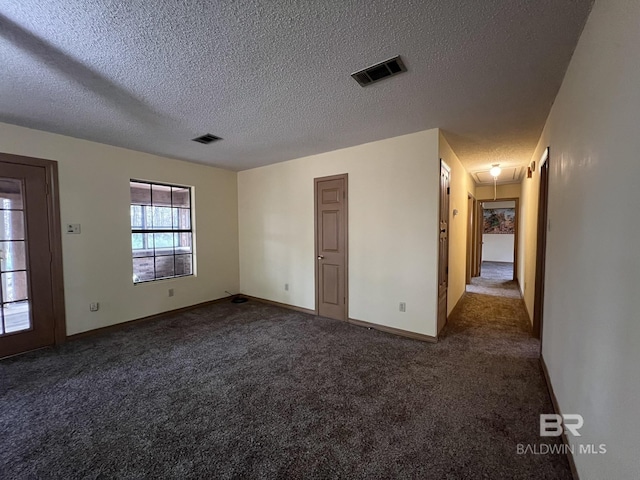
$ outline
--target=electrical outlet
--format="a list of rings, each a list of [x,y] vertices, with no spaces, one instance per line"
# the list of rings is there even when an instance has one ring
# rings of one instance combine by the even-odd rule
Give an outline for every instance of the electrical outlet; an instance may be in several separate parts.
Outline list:
[[[284,288],[285,291],[289,291],[289,284],[287,283],[285,283]]]
[[[99,303],[97,302],[91,302],[89,308],[89,309],[91,312],[95,312],[99,310]]]
[[[173,297],[174,295],[174,290],[175,289],[172,288],[168,289],[168,295],[169,297]]]
[[[399,311],[402,312],[406,312],[406,303],[404,302],[400,302],[399,307]]]

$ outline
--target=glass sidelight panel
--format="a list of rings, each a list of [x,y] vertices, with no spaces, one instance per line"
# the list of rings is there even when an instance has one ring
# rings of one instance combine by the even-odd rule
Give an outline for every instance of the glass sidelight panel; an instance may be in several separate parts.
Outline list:
[[[0,269],[2,272],[9,271],[17,271],[26,270],[26,264],[25,241],[4,241],[0,243],[0,258],[2,258],[2,262],[0,264]]]
[[[0,219],[0,240],[25,240],[24,221],[24,212],[21,210],[6,210],[2,209],[2,215]]]
[[[2,306],[4,322],[6,333],[12,333],[30,329],[31,328],[30,319],[30,306],[28,301],[21,301],[23,302],[6,303]]]
[[[0,335],[12,333],[31,329],[32,325],[30,313],[27,254],[23,190],[23,185],[21,180],[0,177]]]
[[[4,210],[24,210],[23,202],[22,181],[17,179],[9,178],[0,178],[0,201],[1,205]]]
[[[1,274],[3,295],[3,303],[27,300],[28,298],[27,278],[26,271],[22,271],[20,272],[10,272]]]

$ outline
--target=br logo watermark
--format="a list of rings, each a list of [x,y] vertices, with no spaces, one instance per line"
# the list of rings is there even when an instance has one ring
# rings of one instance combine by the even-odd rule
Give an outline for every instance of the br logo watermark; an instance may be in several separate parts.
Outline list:
[[[578,430],[585,424],[582,416],[578,414],[567,414],[563,415],[555,414],[540,414],[540,436],[545,437],[557,437],[562,435],[563,433],[572,435],[577,437],[581,436]]]
[[[541,437],[558,437],[564,434],[574,437],[582,437],[579,431],[584,425],[584,420],[582,416],[578,414],[540,414],[539,433]],[[591,444],[569,443],[553,444],[542,443],[538,444],[517,444],[517,455],[527,454],[542,455],[551,454],[602,454],[606,454],[606,444]]]

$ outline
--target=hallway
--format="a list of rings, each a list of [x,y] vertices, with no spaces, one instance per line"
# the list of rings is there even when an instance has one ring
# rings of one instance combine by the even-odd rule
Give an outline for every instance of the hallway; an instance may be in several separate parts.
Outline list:
[[[521,299],[521,295],[516,282],[513,279],[513,263],[493,262],[488,262],[484,261],[482,265],[480,277],[473,277],[470,284],[466,286],[466,291],[468,292],[501,297]]]
[[[511,272],[504,265],[485,262],[483,266],[483,277],[473,278],[472,285],[467,285],[467,291],[451,314],[438,344],[455,356],[455,382],[461,390],[460,394],[469,405],[459,415],[466,416],[475,413],[487,427],[487,441],[494,443],[496,448],[502,445],[505,462],[535,464],[536,473],[531,472],[532,478],[572,478],[566,455],[559,454],[535,455],[530,453],[523,456],[515,455],[506,448],[509,444],[532,444],[538,447],[544,443],[551,445],[559,440],[554,438],[538,436],[540,414],[554,412],[544,377],[539,364],[540,342],[531,336],[531,329],[516,281],[510,280]]]

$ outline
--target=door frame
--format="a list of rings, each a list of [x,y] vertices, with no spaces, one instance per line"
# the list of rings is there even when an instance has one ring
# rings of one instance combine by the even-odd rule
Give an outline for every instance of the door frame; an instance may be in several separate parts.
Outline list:
[[[469,285],[473,276],[475,259],[474,242],[475,238],[474,234],[475,220],[476,216],[475,212],[476,198],[470,193],[468,193],[467,204],[467,241],[466,262],[465,285]]]
[[[476,199],[475,206],[476,207],[474,213],[476,217],[475,240],[474,249],[475,247],[475,261],[473,277],[480,277],[482,270],[482,257],[483,235],[483,213],[482,200]]]
[[[484,218],[483,213],[484,208],[483,204],[486,202],[490,202],[515,201],[515,205],[514,210],[515,210],[514,241],[514,251],[513,274],[512,280],[517,281],[518,263],[518,251],[520,214],[519,203],[519,197],[501,197],[494,200],[490,199],[482,200],[478,201],[480,214],[479,216],[483,223]],[[480,229],[481,243],[480,245],[482,250],[483,243],[482,238],[483,233]],[[481,258],[481,251],[480,256]]]
[[[437,309],[437,333],[439,334],[442,329],[448,323],[448,300],[449,272],[450,260],[449,262],[450,246],[451,208],[451,201],[450,197],[452,170],[445,160],[440,157],[440,167],[438,173],[439,178],[438,213],[438,279],[437,297],[436,301]],[[441,298],[440,291],[440,284],[441,258],[443,258],[440,251],[440,236],[442,232],[442,216],[444,213],[446,220],[446,248],[444,254],[446,265],[445,269],[446,283],[446,287],[444,290],[444,301],[445,305],[444,312],[444,321],[440,326],[440,302]],[[447,191],[443,193],[442,186],[442,170],[447,171],[448,177]],[[444,194],[447,205],[446,212],[443,211],[442,200]]]
[[[345,213],[344,213],[345,247],[344,287],[345,291],[345,322],[349,322],[349,226],[348,215],[349,211],[348,204],[349,200],[348,185],[348,173],[314,178],[314,187],[313,191],[314,199],[314,256],[315,298],[315,314],[319,316],[319,288],[320,284],[319,277],[319,263],[317,259],[318,253],[318,213],[318,201],[317,194],[319,182],[326,181],[344,179],[344,190],[345,194],[344,199]]]
[[[545,271],[546,267],[546,251],[548,220],[549,186],[550,173],[549,169],[550,153],[550,147],[547,147],[540,161],[540,181],[538,195],[538,220],[537,218],[535,277],[534,296],[534,305],[532,329],[533,336],[542,342],[544,296]],[[546,172],[543,186],[543,168],[546,168]]]
[[[44,168],[48,190],[47,195],[47,208],[49,239],[49,243],[51,251],[51,281],[53,305],[54,345],[60,345],[66,341],[66,327],[62,254],[61,229],[58,174],[58,162],[51,160],[4,153],[0,153],[0,162],[24,165]]]

